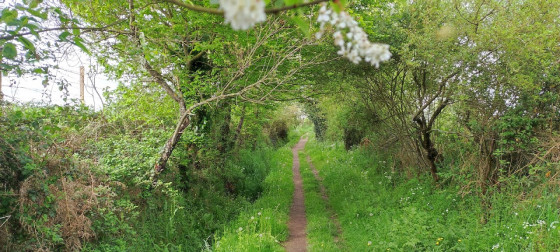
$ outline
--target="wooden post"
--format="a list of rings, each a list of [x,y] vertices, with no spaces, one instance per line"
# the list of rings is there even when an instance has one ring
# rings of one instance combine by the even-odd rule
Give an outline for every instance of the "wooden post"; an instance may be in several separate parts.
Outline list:
[[[83,106],[85,104],[84,95],[84,84],[85,86],[84,79],[84,67],[82,66],[80,66],[80,100]]]

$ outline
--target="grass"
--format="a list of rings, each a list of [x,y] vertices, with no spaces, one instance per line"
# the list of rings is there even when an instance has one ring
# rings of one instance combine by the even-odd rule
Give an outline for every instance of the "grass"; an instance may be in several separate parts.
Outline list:
[[[306,215],[308,223],[307,226],[307,233],[308,251],[339,251],[341,250],[335,242],[334,237],[337,231],[335,224],[331,219],[326,203],[323,199],[320,191],[320,187],[319,183],[314,176],[309,165],[306,160],[307,155],[301,154],[300,155],[300,170],[302,175],[305,199]]]
[[[297,128],[291,131],[289,142],[285,146],[280,148],[274,152],[270,161],[270,172],[264,182],[264,190],[259,199],[242,211],[238,218],[226,225],[224,229],[216,234],[216,241],[211,248],[216,251],[284,251],[281,243],[288,238],[288,231],[287,226],[294,188],[292,180],[292,157],[291,148],[299,141],[299,137],[307,130],[302,128]]]
[[[479,197],[475,194],[459,195],[457,185],[448,185],[435,189],[429,177],[406,179],[398,174],[391,173],[390,160],[361,150],[346,152],[340,143],[318,143],[311,140],[305,148],[324,180],[332,206],[339,216],[343,231],[343,236],[348,251],[507,251],[554,251],[560,249],[560,237],[558,201],[558,188],[551,187],[541,188],[538,193],[531,191],[522,201],[515,197],[520,191],[505,190],[494,194],[489,200],[492,206],[489,210],[490,221],[485,224],[480,224],[481,208]],[[321,250],[316,248],[317,244],[329,241],[328,234],[332,232],[326,227],[321,234],[315,226],[327,225],[323,219],[314,217],[318,207],[316,190],[310,172],[304,172],[306,180],[306,205],[309,205],[309,231],[311,251]]]
[[[460,193],[460,184],[450,183],[436,187],[428,175],[410,179],[393,171],[391,158],[359,149],[346,152],[341,143],[318,142],[311,137],[304,151],[300,152],[301,171],[303,179],[307,221],[308,251],[551,251],[557,251],[560,247],[560,231],[559,190],[557,186],[545,183],[529,188],[517,186],[504,187],[488,196],[487,202],[492,206],[484,213],[478,193]],[[291,148],[306,130],[300,128],[285,147],[279,149],[273,157],[270,175],[266,178],[264,194],[253,204],[248,206],[235,221],[230,223],[218,234],[213,249],[217,251],[283,251],[281,244],[288,236],[287,225],[289,208],[292,201],[293,188],[291,169]],[[319,184],[306,161],[307,154],[311,157],[314,166],[318,169],[328,193],[330,206],[322,199]],[[330,217],[329,206],[335,211],[342,228],[341,245],[333,240],[337,230]],[[489,216],[489,222],[481,225],[480,216]]]

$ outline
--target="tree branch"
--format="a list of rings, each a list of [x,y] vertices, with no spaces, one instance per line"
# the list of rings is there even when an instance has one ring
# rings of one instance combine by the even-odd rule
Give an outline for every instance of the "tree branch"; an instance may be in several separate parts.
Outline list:
[[[450,74],[445,78],[441,81],[439,88],[437,93],[432,97],[419,109],[417,111],[413,117],[412,118],[413,121],[416,121],[418,117],[434,100],[441,95],[446,84],[451,78],[458,74],[460,70],[456,70],[456,71]]]
[[[210,8],[197,5],[189,4],[183,2],[179,0],[161,0],[162,2],[166,2],[186,8],[190,10],[207,13],[217,15],[223,15],[225,11],[218,9],[214,8]],[[327,2],[331,0],[315,0],[307,3],[295,4],[287,6],[275,8],[270,8],[265,10],[265,13],[270,14],[277,14],[281,12],[293,9],[309,6],[315,5],[323,2]]]
[[[126,34],[130,34],[130,32],[122,31],[107,29],[108,28],[126,21],[127,20],[120,20],[120,21],[113,23],[103,27],[59,27],[47,28],[37,31],[34,32],[39,33],[43,33],[53,31],[59,31],[77,29],[87,32],[94,31],[105,31],[115,33]],[[31,32],[23,32],[25,33],[21,33],[5,36],[0,37],[0,40],[12,40],[16,38],[34,34]]]

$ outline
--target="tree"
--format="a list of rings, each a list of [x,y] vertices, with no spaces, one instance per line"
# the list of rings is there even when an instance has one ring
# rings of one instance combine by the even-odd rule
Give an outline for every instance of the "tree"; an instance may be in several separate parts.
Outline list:
[[[296,39],[298,31],[288,23],[277,18],[248,32],[235,32],[220,24],[221,20],[213,15],[177,9],[174,4],[165,3],[153,5],[140,1],[130,1],[127,3],[93,4],[85,6],[72,2],[68,3],[71,9],[77,13],[87,22],[96,26],[103,26],[109,23],[119,23],[112,31],[98,31],[91,39],[100,46],[92,46],[92,50],[99,55],[102,62],[106,63],[106,67],[118,73],[135,73],[139,76],[146,75],[159,85],[178,104],[178,120],[173,132],[164,147],[159,159],[154,166],[154,182],[164,169],[182,134],[192,122],[192,118],[200,107],[228,99],[235,98],[254,103],[263,103],[272,97],[277,89],[293,80],[294,74],[313,61],[301,57],[300,52],[303,47],[312,43],[310,39]],[[125,23],[123,17],[129,19]]]

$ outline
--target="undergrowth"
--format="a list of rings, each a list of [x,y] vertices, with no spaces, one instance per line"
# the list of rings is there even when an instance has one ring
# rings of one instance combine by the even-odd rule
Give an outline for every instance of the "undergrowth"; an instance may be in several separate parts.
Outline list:
[[[291,149],[299,140],[300,136],[309,131],[309,126],[307,127],[299,127],[292,130],[287,144],[283,147],[274,152],[271,160],[270,171],[264,182],[264,191],[260,198],[255,201],[254,204],[249,205],[240,213],[239,217],[225,226],[224,229],[216,234],[216,241],[210,249],[217,251],[284,251],[281,243],[288,238],[287,224],[289,219],[289,210],[291,205],[294,188],[292,180],[292,158]]]
[[[346,152],[340,143],[334,143],[310,141],[306,148],[311,158],[324,180],[333,207],[339,216],[343,231],[343,238],[348,247],[348,251],[384,251],[388,250],[409,251],[552,251],[560,249],[560,235],[558,187],[545,181],[540,185],[527,190],[519,185],[504,187],[488,196],[491,207],[488,213],[482,213],[480,197],[476,192],[464,192],[458,183],[435,186],[429,177],[425,176],[410,179],[394,171],[390,157],[384,157],[366,150],[358,149]],[[483,225],[479,220],[483,214],[490,216],[489,221]]]

